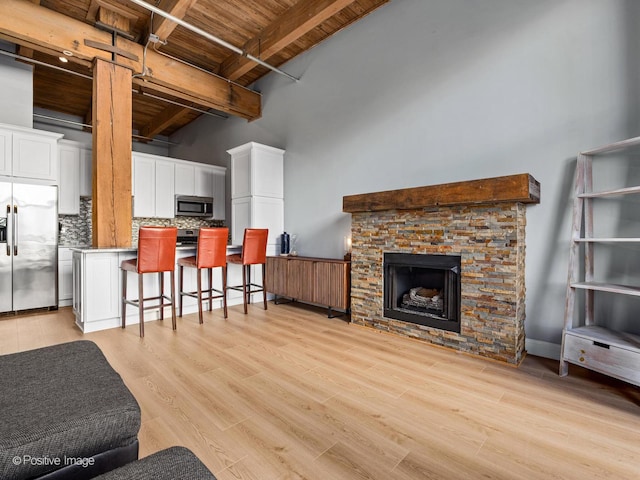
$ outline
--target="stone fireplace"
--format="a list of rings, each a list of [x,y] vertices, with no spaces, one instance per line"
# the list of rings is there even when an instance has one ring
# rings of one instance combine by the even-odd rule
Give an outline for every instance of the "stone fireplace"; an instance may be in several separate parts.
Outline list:
[[[539,183],[528,174],[343,197],[343,210],[352,214],[351,321],[357,324],[422,340],[434,344],[516,365],[524,358],[525,284],[525,243],[526,203],[539,203]],[[435,266],[419,262],[411,268],[402,263],[390,273],[389,265],[399,258],[398,254],[408,254],[407,260],[430,257],[437,260]],[[411,302],[403,307],[401,298],[416,299],[417,306],[426,305],[415,321],[403,317],[402,310],[412,310]],[[449,316],[456,307],[450,299],[458,287],[459,310],[457,318]],[[434,298],[448,303],[441,308],[427,301]],[[402,312],[398,315],[393,314],[391,306]],[[447,287],[447,299],[441,297]]]

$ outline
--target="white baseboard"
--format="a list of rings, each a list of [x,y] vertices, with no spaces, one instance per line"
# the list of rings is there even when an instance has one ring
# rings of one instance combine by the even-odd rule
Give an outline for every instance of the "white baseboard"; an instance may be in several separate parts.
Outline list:
[[[525,348],[528,354],[550,359],[559,360],[561,351],[561,345],[549,342],[532,339],[525,339]]]

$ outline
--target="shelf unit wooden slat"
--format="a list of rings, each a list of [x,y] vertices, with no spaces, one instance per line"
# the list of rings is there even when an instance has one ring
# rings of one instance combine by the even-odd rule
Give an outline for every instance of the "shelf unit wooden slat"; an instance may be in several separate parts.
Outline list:
[[[640,243],[640,237],[593,237],[591,238],[579,238],[572,240],[580,243]]]
[[[591,192],[578,195],[579,198],[595,198],[611,196],[632,194],[636,194],[640,193],[640,186],[631,186],[633,187],[628,187],[617,189],[595,192]]]
[[[640,146],[640,136],[628,139],[627,139],[609,144],[587,151],[581,153],[582,155],[589,156],[614,152],[620,150]]]
[[[640,287],[636,287],[617,284],[613,284],[601,282],[577,282],[575,283],[571,283],[571,287],[579,289],[596,291],[600,291],[635,296],[640,296]]]

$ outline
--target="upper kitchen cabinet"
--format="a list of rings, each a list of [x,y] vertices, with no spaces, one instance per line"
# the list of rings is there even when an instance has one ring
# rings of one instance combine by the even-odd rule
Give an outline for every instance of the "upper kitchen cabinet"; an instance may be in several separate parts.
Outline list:
[[[80,193],[80,155],[81,145],[75,142],[61,139],[58,143],[59,186],[58,191],[58,214],[79,215]]]
[[[7,125],[0,125],[0,175],[42,180],[56,183],[58,178],[58,167],[57,140],[63,136],[60,134]]]
[[[92,188],[93,190],[92,181],[92,148],[84,146],[80,148],[80,183],[79,192],[81,197],[92,197]]]
[[[225,200],[226,168],[218,166],[203,164],[181,160],[173,160],[175,163],[175,195],[182,195],[213,197],[214,201],[214,220],[225,220]]]
[[[11,171],[12,143],[12,132],[3,128],[0,128],[0,175],[11,175]]]
[[[175,195],[195,195],[195,166],[189,162],[176,162],[175,169]]]
[[[132,156],[133,166],[133,192],[134,198],[133,217],[159,218],[174,218],[174,185],[175,163],[169,159],[152,155],[134,152]]]
[[[227,151],[231,156],[231,198],[235,199],[253,196],[276,198],[283,198],[283,176],[284,150],[279,149],[254,142],[250,142]]]

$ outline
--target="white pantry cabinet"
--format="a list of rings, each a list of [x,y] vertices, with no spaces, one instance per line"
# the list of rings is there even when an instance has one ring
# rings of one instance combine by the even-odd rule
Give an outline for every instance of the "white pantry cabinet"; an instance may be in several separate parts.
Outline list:
[[[268,248],[269,254],[275,254],[280,235],[284,229],[283,168],[285,150],[250,142],[227,151],[231,156],[231,186],[232,190],[231,221],[232,243],[238,245],[242,244],[245,228],[269,228]]]
[[[57,141],[63,135],[55,133],[8,125],[0,124],[0,175],[42,180],[46,180],[56,184],[58,178],[58,156]]]

